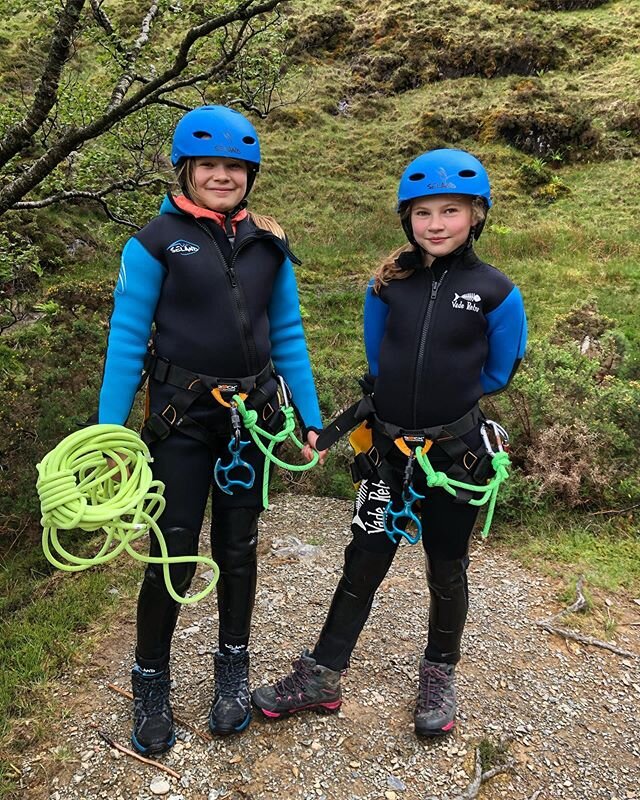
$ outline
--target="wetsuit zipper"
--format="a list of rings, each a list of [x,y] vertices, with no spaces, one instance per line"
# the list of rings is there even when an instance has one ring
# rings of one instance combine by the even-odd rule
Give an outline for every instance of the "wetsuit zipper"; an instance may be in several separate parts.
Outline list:
[[[413,427],[417,428],[418,393],[419,377],[421,373],[425,359],[429,331],[434,308],[438,292],[446,277],[448,270],[445,270],[438,281],[432,279],[431,290],[423,320],[422,330],[416,362],[416,366],[414,379]]]
[[[238,318],[240,323],[242,346],[249,375],[255,373],[261,368],[257,363],[257,353],[243,292],[235,274],[234,265],[237,254],[248,240],[250,241],[258,237],[246,237],[232,255],[231,264],[228,263],[214,236],[203,223],[196,220],[196,224],[204,231],[213,244],[216,251],[220,258],[225,270],[238,314]]]

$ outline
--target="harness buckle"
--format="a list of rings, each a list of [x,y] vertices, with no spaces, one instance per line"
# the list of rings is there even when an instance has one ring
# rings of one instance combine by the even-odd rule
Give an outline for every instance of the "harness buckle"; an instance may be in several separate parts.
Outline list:
[[[153,412],[147,419],[144,424],[142,432],[143,436],[143,440],[147,443],[155,441],[161,441],[167,438],[171,432],[171,424],[161,415]]]
[[[215,387],[211,389],[211,394],[217,402],[226,407],[231,407],[232,403],[232,399],[234,395],[238,394],[243,401],[247,398],[248,394],[240,391],[240,383],[238,382],[228,381],[219,383]]]
[[[165,383],[172,363],[167,359],[156,354],[155,357],[155,362],[151,376],[160,383]]]

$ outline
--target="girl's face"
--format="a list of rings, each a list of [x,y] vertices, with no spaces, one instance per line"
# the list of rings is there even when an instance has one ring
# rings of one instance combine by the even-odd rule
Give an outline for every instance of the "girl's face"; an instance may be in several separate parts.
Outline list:
[[[241,160],[222,157],[201,157],[195,159],[192,176],[192,181],[198,197],[192,199],[200,205],[214,211],[225,213],[235,208],[241,201],[245,195],[247,187],[247,164]]]
[[[415,240],[426,253],[433,258],[448,255],[467,241],[473,221],[471,197],[458,195],[438,195],[418,198],[412,202],[410,218]]]

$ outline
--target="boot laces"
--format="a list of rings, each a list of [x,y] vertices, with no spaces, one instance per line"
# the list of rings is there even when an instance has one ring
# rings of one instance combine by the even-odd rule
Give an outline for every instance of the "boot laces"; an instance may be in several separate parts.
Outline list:
[[[243,688],[248,687],[248,683],[247,666],[245,660],[230,657],[221,659],[217,661],[216,682],[219,695],[225,697],[236,697]]]
[[[159,678],[149,679],[141,678],[137,683],[136,689],[137,699],[142,712],[147,716],[152,716],[164,713],[167,709],[170,685],[168,677],[161,677]]]
[[[420,671],[419,682],[418,711],[423,712],[431,710],[435,708],[442,708],[446,706],[448,699],[447,694],[450,689],[452,681],[451,677],[434,664],[425,663]]]
[[[277,681],[274,687],[277,696],[279,697],[300,695],[305,693],[310,679],[313,673],[314,665],[300,658],[293,662],[293,672]]]

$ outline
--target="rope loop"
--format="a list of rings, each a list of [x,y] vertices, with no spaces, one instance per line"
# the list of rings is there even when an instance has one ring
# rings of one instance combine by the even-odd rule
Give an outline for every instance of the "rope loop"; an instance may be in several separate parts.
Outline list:
[[[216,585],[220,569],[212,559],[199,555],[169,556],[165,539],[157,522],[165,507],[164,484],[153,477],[149,450],[138,434],[120,425],[98,424],[84,428],[69,435],[47,454],[37,466],[38,475],[37,488],[41,506],[42,545],[45,556],[55,567],[72,573],[107,563],[124,551],[139,562],[161,564],[168,594],[177,602],[183,604],[193,603],[208,595]],[[213,571],[213,579],[201,592],[189,597],[180,596],[173,587],[169,569],[171,564],[194,563],[204,564]],[[106,538],[93,557],[85,558],[69,552],[60,541],[59,531],[70,531],[77,528],[89,533],[103,528]],[[151,530],[156,536],[162,556],[156,557],[139,554],[131,545]]]
[[[312,460],[305,464],[290,464],[278,458],[274,453],[274,448],[289,438],[300,451],[304,446],[294,433],[296,423],[293,408],[287,404],[279,408],[284,417],[284,422],[280,431],[275,434],[271,434],[260,427],[257,423],[258,416],[256,411],[246,409],[245,403],[239,395],[234,395],[232,400],[236,405],[244,425],[258,448],[262,452],[266,459],[263,475],[262,497],[264,508],[268,507],[269,464],[272,463],[286,470],[297,472],[307,471],[315,466],[318,462],[318,453],[314,451]],[[263,439],[270,443],[266,446]]]

